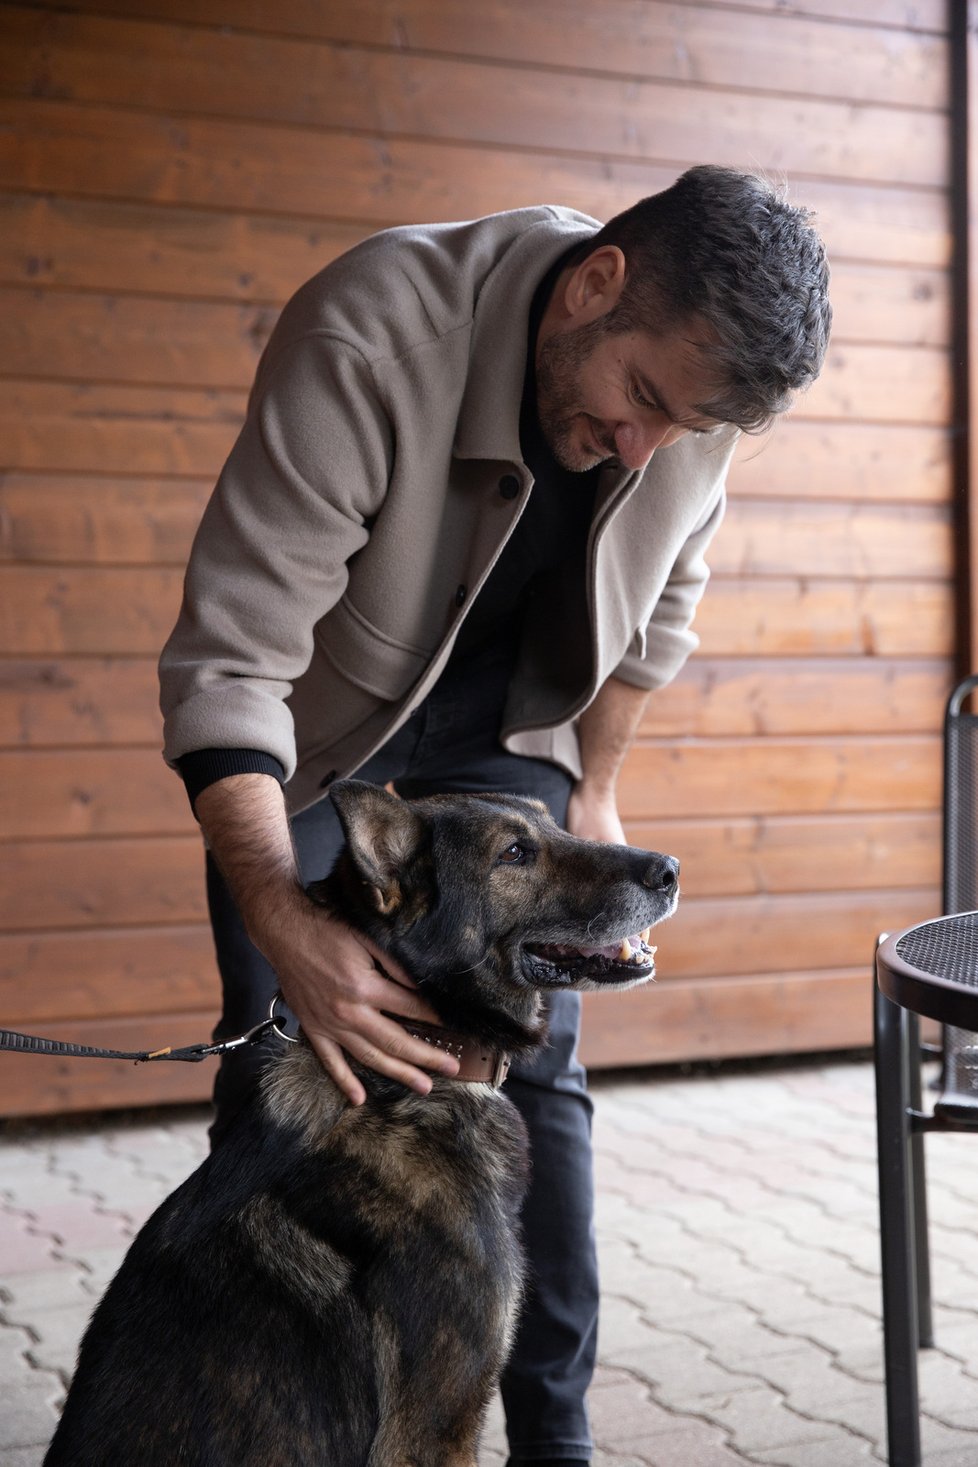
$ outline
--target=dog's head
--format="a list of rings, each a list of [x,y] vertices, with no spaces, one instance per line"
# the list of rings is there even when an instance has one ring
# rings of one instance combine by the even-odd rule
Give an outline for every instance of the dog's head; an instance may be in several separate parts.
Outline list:
[[[406,802],[362,781],[341,781],[330,792],[346,834],[346,846],[329,881],[311,890],[316,898],[341,905],[344,917],[398,959],[445,1018],[461,1024],[472,1009],[503,1009],[512,1016],[536,1014],[536,992],[556,988],[590,989],[631,987],[655,976],[654,952],[648,929],[672,914],[678,902],[678,863],[667,855],[576,839],[558,828],[541,802],[507,795],[447,795]]]

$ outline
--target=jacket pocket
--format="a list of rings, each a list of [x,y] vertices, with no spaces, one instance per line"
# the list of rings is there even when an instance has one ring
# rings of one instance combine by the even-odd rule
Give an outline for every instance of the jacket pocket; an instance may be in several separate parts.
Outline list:
[[[316,628],[317,649],[343,681],[377,698],[393,702],[404,697],[423,674],[431,658],[431,652],[382,630],[370,623],[345,596]]]
[[[288,703],[294,718],[299,767],[353,738],[355,743],[360,729],[391,718],[397,703],[403,703],[424,673],[431,658],[422,649],[400,641],[373,626],[344,599],[315,628],[312,660],[306,672],[296,681]]]

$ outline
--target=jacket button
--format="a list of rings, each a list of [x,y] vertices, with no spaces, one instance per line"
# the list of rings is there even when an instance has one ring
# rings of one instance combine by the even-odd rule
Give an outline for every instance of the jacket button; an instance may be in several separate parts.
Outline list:
[[[459,585],[455,594],[455,604],[457,607],[461,607],[465,601],[467,594],[467,588],[463,585]]]
[[[520,493],[520,481],[515,475],[504,475],[499,482],[499,490],[502,497],[507,500],[512,500]]]
[[[325,788],[331,784],[337,778],[337,770],[333,769],[326,774],[320,781],[319,786],[321,788]]]

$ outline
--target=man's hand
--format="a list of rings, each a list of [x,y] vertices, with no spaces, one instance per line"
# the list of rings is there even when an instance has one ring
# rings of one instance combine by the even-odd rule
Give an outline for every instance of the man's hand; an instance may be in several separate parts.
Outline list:
[[[567,830],[573,835],[589,840],[613,844],[627,844],[616,803],[614,789],[595,789],[584,780],[578,783],[571,793],[567,814]]]
[[[431,1089],[430,1069],[451,1076],[459,1067],[452,1057],[412,1036],[381,1011],[433,1023],[438,1018],[417,993],[409,976],[365,939],[310,900],[301,887],[281,789],[276,780],[261,774],[244,774],[221,780],[202,791],[195,808],[213,853],[234,895],[249,935],[277,973],[284,997],[325,1069],[354,1105],[365,1100],[364,1088],[351,1069],[345,1054],[424,1095]],[[376,970],[373,958],[381,959],[388,979]]]
[[[324,1067],[354,1105],[366,1099],[363,1087],[349,1066],[347,1054],[368,1067],[426,1095],[431,1087],[431,1078],[415,1067],[420,1065],[452,1075],[458,1068],[457,1062],[442,1063],[448,1056],[410,1035],[385,1012],[436,1024],[439,1018],[418,995],[411,979],[391,958],[312,901],[296,885],[287,902],[269,909],[266,904],[250,935],[277,973],[284,997]],[[384,973],[377,971],[374,958],[382,963]]]
[[[618,812],[615,792],[619,771],[636,732],[649,694],[614,677],[610,677],[601,688],[591,705],[582,713],[578,724],[583,772],[581,779],[572,792],[568,808],[567,825],[569,832],[582,838],[616,844],[627,844]]]

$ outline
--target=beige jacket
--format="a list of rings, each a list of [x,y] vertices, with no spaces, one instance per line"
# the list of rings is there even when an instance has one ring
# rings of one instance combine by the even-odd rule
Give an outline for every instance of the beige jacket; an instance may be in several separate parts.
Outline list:
[[[189,561],[182,612],[160,660],[166,759],[212,747],[261,749],[282,761],[290,810],[313,803],[332,779],[352,773],[401,725],[438,678],[460,626],[527,502],[533,480],[521,457],[518,429],[530,303],[537,284],[562,252],[596,232],[598,222],[570,210],[545,205],[467,223],[393,229],[370,238],[315,276],[286,306],[260,362],[246,420],[202,520]],[[581,771],[574,721],[610,674],[647,689],[670,681],[697,643],[689,625],[709,574],[702,554],[722,515],[724,480],[736,433],[685,437],[637,473],[602,470],[589,546],[586,583],[557,571],[528,625],[502,722],[506,747]]]

